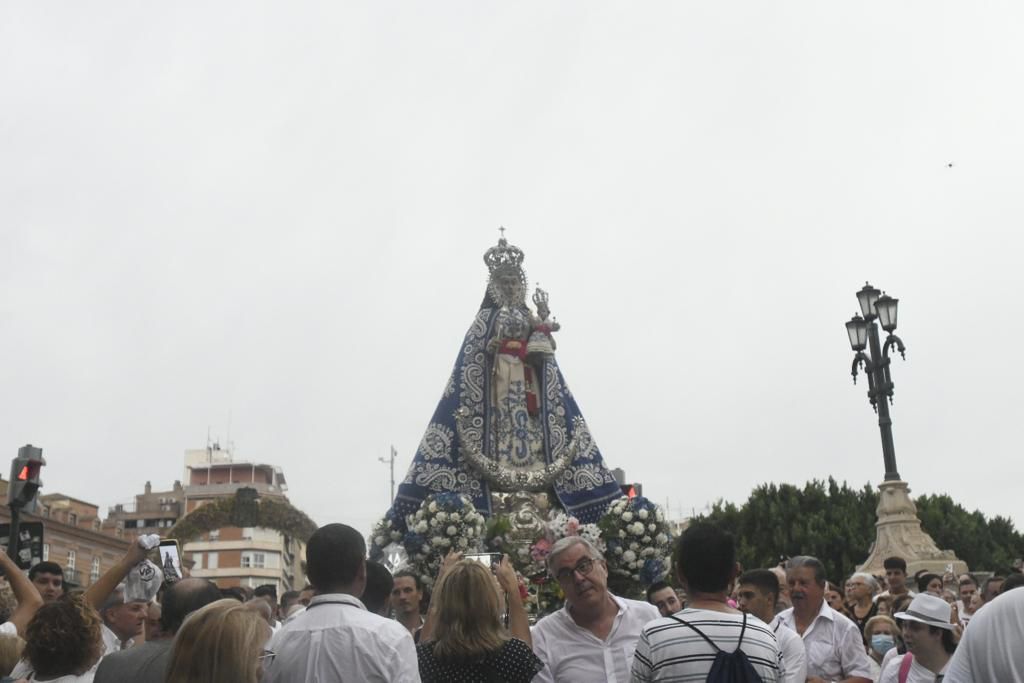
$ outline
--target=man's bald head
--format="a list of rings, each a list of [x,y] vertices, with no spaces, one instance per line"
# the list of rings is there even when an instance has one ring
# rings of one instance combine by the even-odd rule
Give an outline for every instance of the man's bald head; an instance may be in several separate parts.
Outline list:
[[[179,581],[165,591],[162,604],[162,612],[160,620],[162,630],[167,634],[175,634],[188,615],[206,605],[221,599],[221,594],[216,585],[206,579],[198,578],[187,578]]]

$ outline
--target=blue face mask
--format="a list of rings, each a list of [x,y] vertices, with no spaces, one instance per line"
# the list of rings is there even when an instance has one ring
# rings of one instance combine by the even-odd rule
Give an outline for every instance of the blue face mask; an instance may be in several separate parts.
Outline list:
[[[886,634],[874,634],[871,639],[871,647],[878,655],[884,655],[889,650],[895,647],[895,640],[893,636]]]

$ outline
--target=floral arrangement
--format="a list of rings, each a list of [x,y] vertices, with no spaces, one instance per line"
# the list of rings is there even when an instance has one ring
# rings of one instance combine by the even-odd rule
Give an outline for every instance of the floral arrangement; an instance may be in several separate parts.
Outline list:
[[[474,552],[479,550],[484,540],[484,517],[477,511],[469,498],[456,493],[446,492],[429,495],[415,513],[407,517],[407,530],[402,541],[411,562],[425,584],[432,585],[445,555],[452,549],[462,552]]]
[[[380,561],[384,558],[385,552],[385,548],[393,543],[401,543],[404,535],[396,526],[394,519],[390,512],[376,524],[373,528],[370,535],[370,542],[369,559],[376,561]]]
[[[671,550],[671,532],[660,509],[648,499],[642,496],[630,498],[624,496],[611,504],[605,514],[598,523],[607,546],[605,553],[610,573],[645,586],[663,579],[669,571]]]

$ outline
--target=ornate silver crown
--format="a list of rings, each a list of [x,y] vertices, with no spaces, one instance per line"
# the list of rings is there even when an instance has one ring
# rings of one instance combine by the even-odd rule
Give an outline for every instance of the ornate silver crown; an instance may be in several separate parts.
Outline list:
[[[488,268],[491,273],[508,268],[513,268],[517,269],[521,267],[524,257],[524,253],[517,247],[513,245],[509,245],[506,238],[500,238],[497,246],[491,248],[486,251],[483,258]]]
[[[542,304],[547,305],[549,300],[549,296],[547,292],[539,287],[535,287],[535,291],[532,297],[532,300],[536,307]]]

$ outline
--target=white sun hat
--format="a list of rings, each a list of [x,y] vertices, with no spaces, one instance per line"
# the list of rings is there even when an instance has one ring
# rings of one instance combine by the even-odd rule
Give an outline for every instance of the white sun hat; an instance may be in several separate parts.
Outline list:
[[[905,611],[894,614],[893,618],[897,620],[913,621],[952,631],[954,626],[951,622],[951,607],[944,599],[928,593],[923,593],[915,596]]]

